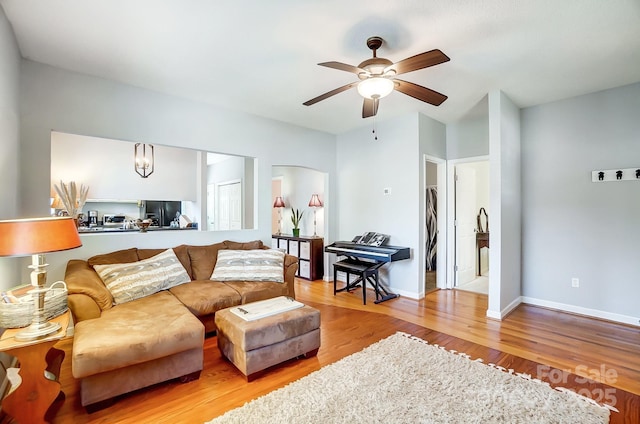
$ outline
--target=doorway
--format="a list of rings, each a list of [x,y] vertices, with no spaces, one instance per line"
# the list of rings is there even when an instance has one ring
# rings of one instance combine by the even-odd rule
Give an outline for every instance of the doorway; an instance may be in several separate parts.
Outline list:
[[[453,164],[452,168],[454,185],[453,207],[454,213],[454,234],[453,287],[482,294],[488,294],[489,275],[488,234],[489,198],[489,162],[485,159],[476,158],[475,160],[467,160]]]
[[[437,289],[446,287],[446,236],[446,190],[446,160],[425,155],[424,166],[424,185],[425,189],[424,218],[424,294]]]
[[[227,182],[213,184],[214,192],[214,202],[207,202],[214,205],[208,209],[213,209],[213,221],[209,220],[210,224],[217,230],[237,230],[242,228],[242,183],[239,181],[231,181]]]

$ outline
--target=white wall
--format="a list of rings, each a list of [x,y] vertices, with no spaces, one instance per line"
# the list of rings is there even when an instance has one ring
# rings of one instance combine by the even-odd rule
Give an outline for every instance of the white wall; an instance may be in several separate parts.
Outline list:
[[[0,180],[2,184],[0,191],[0,219],[12,219],[17,217],[18,182],[19,150],[19,77],[20,55],[17,44],[11,26],[7,20],[3,10],[0,5]],[[19,272],[18,261],[11,258],[0,258],[0,276],[4,276],[4,280],[0,280],[0,287],[4,288],[11,287],[9,282],[17,280]],[[10,366],[12,357],[2,351],[0,358],[4,367],[0,371],[0,381],[6,380],[4,370]],[[4,392],[6,387],[4,383],[0,389]]]
[[[108,139],[63,133],[53,131],[51,135],[51,184],[58,184],[61,180],[67,183],[72,181],[89,187],[88,199],[153,200],[196,201],[196,175],[197,151],[192,149],[184,149],[154,144],[154,173],[144,179],[134,171],[134,143],[126,141]],[[149,139],[138,142],[149,143]]]
[[[86,258],[95,254],[132,246],[145,247],[171,247],[182,243],[207,244],[226,239],[241,240],[260,239],[269,244],[271,237],[270,219],[273,200],[271,196],[271,166],[275,163],[302,166],[317,169],[328,174],[330,186],[335,184],[335,137],[328,134],[188,100],[23,60],[21,66],[20,92],[21,108],[20,154],[25,164],[20,174],[20,215],[25,216],[40,216],[48,214],[50,162],[50,134],[52,130],[63,132],[123,140],[145,140],[164,145],[174,145],[200,150],[255,157],[259,161],[256,179],[258,223],[255,230],[215,232],[200,231],[162,232],[110,235],[81,235],[84,247],[72,251],[47,255],[52,279],[62,277],[65,263],[70,258]]]
[[[339,192],[338,197],[338,240],[348,240],[367,231],[374,231],[390,235],[389,244],[411,248],[411,259],[394,262],[382,268],[382,279],[397,293],[411,297],[418,298],[423,289],[424,279],[424,183],[424,153],[436,156],[444,151],[444,125],[416,113],[377,123],[378,141],[374,140],[370,125],[338,136],[337,144]],[[391,190],[389,195],[384,194],[385,189]]]
[[[525,301],[637,324],[640,317],[640,285],[637,280],[640,273],[640,181],[591,183],[591,171],[601,169],[640,168],[640,83],[524,109],[522,113],[523,271],[523,293]],[[572,277],[580,278],[580,288],[571,288]]]
[[[10,24],[7,20],[2,7],[0,7],[0,147],[0,179],[2,186],[0,193],[0,219],[10,219],[18,217],[18,210],[17,201],[19,188],[17,182],[19,178],[19,105],[20,55],[15,37]],[[15,260],[6,258],[0,258],[0,275],[7,277],[0,281],[0,286],[10,281],[15,281],[19,271]]]
[[[0,151],[0,179],[3,183],[0,193],[0,219],[14,218],[17,212],[16,207],[16,201],[18,194],[18,186],[12,183],[18,180],[19,134],[19,107],[20,55],[15,37],[10,24],[7,20],[2,8],[0,6],[0,143],[2,147]]]
[[[489,255],[491,264],[489,282],[488,316],[501,319],[519,304],[521,292],[521,214],[522,210],[521,189],[521,154],[520,111],[503,92],[497,90],[489,93],[489,134],[490,156],[490,207],[492,219]]]
[[[489,151],[489,120],[487,116],[483,117],[476,117],[468,119],[464,119],[455,123],[448,124],[446,128],[447,134],[447,160],[458,159],[488,155]]]
[[[304,212],[302,220],[300,224],[300,236],[312,236],[314,231],[313,222],[314,208],[307,207],[313,194],[318,194],[325,207],[318,208],[316,213],[317,221],[317,235],[324,238],[325,230],[325,210],[327,207],[325,199],[325,174],[316,170],[300,167],[274,166],[272,175],[277,178],[281,178],[282,182],[281,191],[286,207],[282,209],[282,233],[291,235],[293,226],[291,220],[291,208],[298,209]]]

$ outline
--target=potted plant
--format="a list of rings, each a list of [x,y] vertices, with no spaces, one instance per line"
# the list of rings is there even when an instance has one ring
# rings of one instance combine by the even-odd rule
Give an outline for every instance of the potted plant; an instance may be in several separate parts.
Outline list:
[[[299,231],[300,233],[299,225],[301,221],[304,211],[301,211],[297,209],[292,208],[291,219],[293,226],[292,232],[294,237],[299,237]]]

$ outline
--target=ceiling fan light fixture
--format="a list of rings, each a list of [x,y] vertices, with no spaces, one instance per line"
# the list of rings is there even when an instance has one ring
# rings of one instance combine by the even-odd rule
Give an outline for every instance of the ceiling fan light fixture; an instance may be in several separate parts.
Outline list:
[[[365,98],[372,99],[379,99],[384,97],[388,95],[392,92],[394,88],[394,84],[392,80],[386,78],[380,77],[371,77],[360,82],[357,86],[357,90],[360,95]]]

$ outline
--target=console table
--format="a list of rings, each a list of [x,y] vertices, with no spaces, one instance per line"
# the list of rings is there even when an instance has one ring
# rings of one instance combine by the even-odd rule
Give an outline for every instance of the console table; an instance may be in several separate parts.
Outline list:
[[[64,401],[64,394],[61,390],[58,378],[61,365],[65,355],[64,351],[57,349],[52,346],[65,337],[70,318],[70,312],[69,311],[51,320],[60,324],[61,328],[58,332],[36,340],[26,341],[15,341],[15,335],[22,329],[6,329],[0,338],[0,351],[4,351],[18,358],[20,369],[19,374],[22,380],[19,386],[2,400],[2,409],[18,423],[44,423],[48,422],[47,412],[56,400]]]
[[[323,238],[319,237],[296,237],[285,235],[272,235],[272,247],[284,250],[288,254],[297,257],[299,262],[298,270],[296,276],[308,280],[317,280],[323,278],[324,272],[323,247],[324,248]]]

